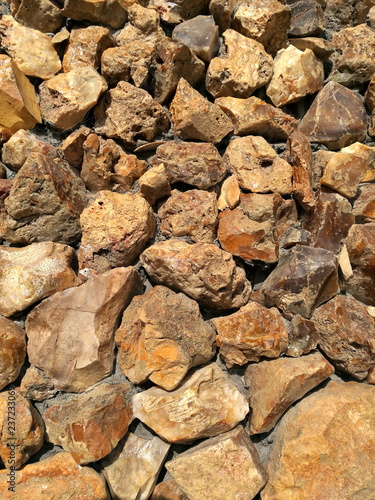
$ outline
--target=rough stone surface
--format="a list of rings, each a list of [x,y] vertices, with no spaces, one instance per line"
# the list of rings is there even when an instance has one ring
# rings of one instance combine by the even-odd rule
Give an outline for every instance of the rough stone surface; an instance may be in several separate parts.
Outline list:
[[[176,481],[172,479],[168,479],[161,482],[156,485],[150,498],[150,500],[188,500],[188,497],[183,493],[181,489],[176,482]]]
[[[317,347],[319,340],[319,333],[313,321],[308,320],[297,314],[291,319],[290,326],[288,329],[288,346],[286,352],[287,356],[298,357],[309,352]]]
[[[92,132],[88,127],[82,126],[73,132],[60,144],[59,148],[62,153],[64,157],[70,164],[80,170],[82,164],[84,153],[83,149],[83,145],[87,138]]]
[[[140,192],[144,198],[148,201],[151,206],[155,204],[158,199],[162,198],[171,194],[171,189],[169,181],[166,170],[163,164],[159,165],[151,168],[139,178],[139,184]]]
[[[1,354],[0,363],[0,390],[16,380],[20,372],[26,356],[26,343],[25,332],[18,326],[10,320],[0,316],[0,350]]]
[[[353,206],[353,213],[355,217],[357,223],[375,220],[375,184],[366,184],[359,187],[359,192],[358,196],[355,200]]]
[[[10,5],[12,14],[19,23],[33,29],[48,33],[54,32],[61,27],[63,20],[63,16],[59,7],[53,0],[10,0]]]
[[[118,161],[114,166],[114,172],[111,176],[111,181],[118,184],[120,186],[120,190],[130,191],[132,186],[134,182],[140,178],[146,171],[147,167],[147,163],[143,160],[139,160],[136,155],[124,154],[122,153]]]
[[[232,209],[236,207],[239,202],[240,198],[240,194],[241,194],[239,185],[236,177],[233,175],[224,180],[221,187],[220,195],[217,201],[218,209],[222,211],[227,208]]]
[[[93,23],[101,23],[109,25],[114,28],[118,28],[122,26],[127,19],[127,12],[122,6],[123,0],[118,1],[116,0],[64,0],[64,7],[63,12],[64,16],[80,21],[87,20]]]
[[[52,397],[57,393],[57,389],[54,386],[50,378],[45,375],[42,371],[38,370],[35,366],[31,365],[26,371],[21,381],[20,388],[20,393],[28,399],[39,401],[43,401]]]
[[[365,162],[361,157],[352,153],[337,152],[328,161],[321,179],[321,184],[331,189],[348,198],[352,198],[357,194],[358,186],[367,170]]]
[[[304,51],[308,49],[312,50],[317,57],[324,62],[325,62],[334,51],[334,45],[329,41],[322,38],[312,37],[308,37],[304,38],[295,38],[289,39],[290,43],[300,50]]]
[[[219,40],[218,29],[212,16],[198,16],[190,20],[184,22],[178,25],[174,28],[172,38],[177,41],[185,45],[198,57],[204,61],[209,63],[216,54],[219,48]]]
[[[291,14],[290,27],[288,31],[290,36],[304,37],[314,35],[318,35],[323,31],[324,23],[324,12],[321,5],[315,0],[304,0],[296,2],[291,5]]]
[[[149,6],[155,6],[160,13],[161,19],[166,22],[172,24],[177,24],[188,19],[193,18],[202,13],[207,11],[207,9],[210,0],[181,0],[175,3],[169,2],[165,0],[151,0]]]
[[[325,8],[325,26],[328,32],[336,31],[363,23],[366,21],[366,16],[369,12],[370,8],[374,5],[374,0],[325,0],[326,5]]]
[[[13,171],[18,171],[26,161],[29,156],[33,152],[51,156],[52,157],[57,156],[55,148],[47,142],[40,140],[37,136],[26,130],[20,129],[2,146],[2,161]]]

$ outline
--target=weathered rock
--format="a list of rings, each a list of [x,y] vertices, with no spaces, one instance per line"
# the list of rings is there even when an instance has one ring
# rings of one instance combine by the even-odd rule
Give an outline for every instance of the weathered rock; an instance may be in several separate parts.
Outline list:
[[[233,130],[232,122],[220,108],[206,99],[196,90],[191,87],[185,79],[181,78],[178,84],[175,96],[170,106],[175,136],[182,139],[197,140],[208,142],[217,143],[221,141],[227,134]]]
[[[147,167],[147,163],[143,160],[139,160],[136,155],[126,154],[122,153],[122,154],[118,161],[114,166],[114,172],[111,176],[111,181],[118,184],[121,190],[130,191],[131,188],[134,182],[140,178],[146,171]]]
[[[97,102],[101,94],[107,89],[107,85],[104,79],[95,69],[90,66],[84,66],[82,67],[77,67],[66,73],[61,73],[47,81],[42,83],[39,87],[41,112],[43,119],[56,128],[63,130],[69,130],[81,122],[87,113]]]
[[[150,500],[188,500],[188,497],[183,493],[181,489],[176,482],[172,479],[168,479],[161,482],[156,485],[150,498]]]
[[[311,142],[315,142],[323,144],[330,149],[339,149],[355,142],[364,140],[366,135],[367,121],[366,113],[360,97],[358,94],[335,82],[328,82],[318,94],[310,108],[300,122],[300,131],[306,135]],[[331,111],[327,115],[327,109]]]
[[[360,157],[352,153],[337,152],[328,161],[324,171],[324,173],[320,181],[322,185],[326,186],[348,198],[352,198],[357,194],[358,186],[367,170],[364,160]]]
[[[13,171],[18,171],[23,165],[32,152],[34,152],[52,156],[51,157],[57,156],[55,148],[49,143],[39,139],[38,137],[30,132],[20,128],[3,146],[2,149],[2,161]]]
[[[157,200],[166,196],[169,196],[171,192],[171,189],[169,181],[166,170],[163,164],[153,167],[150,169],[140,177],[139,182],[140,192],[144,198],[148,201],[151,206],[155,204]]]
[[[209,10],[215,21],[215,24],[219,26],[220,33],[224,32],[230,27],[232,19],[232,14],[236,5],[236,0],[211,0],[209,4]]]
[[[139,419],[154,430],[161,438],[174,443],[190,443],[198,439],[218,435],[235,427],[248,414],[248,405],[245,398],[229,380],[223,371],[214,362],[192,373],[175,391],[168,392],[160,388],[154,387],[133,396],[133,407],[134,417]]]
[[[297,314],[291,319],[290,326],[288,329],[288,346],[286,352],[287,356],[298,357],[309,352],[317,347],[319,340],[319,333],[315,326],[315,322],[308,320]]]
[[[63,12],[64,16],[80,21],[83,20],[87,20],[93,23],[101,23],[109,25],[114,28],[118,28],[122,26],[127,19],[127,11],[121,6],[122,0],[118,2],[117,0],[64,0],[64,7]]]
[[[44,426],[43,421],[40,415],[27,399],[22,396],[16,391],[12,390],[11,392],[4,392],[0,394],[0,456],[4,463],[7,469],[18,469],[34,454],[41,449],[43,444],[44,430]]]
[[[160,13],[161,19],[166,22],[172,24],[177,24],[183,21],[193,18],[202,13],[207,11],[210,0],[180,0],[176,3],[168,2],[165,0],[151,0],[149,4],[151,6],[155,6]]]
[[[283,249],[289,249],[294,246],[298,244],[305,245],[309,246],[310,244],[311,236],[309,232],[301,228],[299,222],[297,222],[288,226],[285,231],[278,239],[279,247],[279,251]]]
[[[206,324],[200,314],[198,304],[182,294],[177,294],[165,287],[157,286],[144,295],[135,297],[130,305],[124,313],[121,325],[116,334],[115,339],[119,349],[118,362],[124,374],[135,384],[139,384],[149,380],[167,390],[174,390],[183,379],[190,368],[207,362],[213,357],[214,353],[215,334],[212,328]]]
[[[220,195],[217,201],[217,205],[219,210],[224,210],[227,208],[232,209],[236,207],[239,202],[240,198],[240,194],[241,194],[239,185],[236,177],[233,175],[225,179],[221,187]]]
[[[161,145],[157,148],[155,156],[149,161],[152,166],[164,165],[170,183],[183,182],[195,186],[200,189],[206,189],[216,184],[222,180],[227,172],[222,159],[215,146],[209,143],[175,142],[171,141]]]
[[[154,235],[155,227],[155,218],[149,204],[140,195],[129,193],[124,194],[107,191],[100,191],[88,207],[81,214],[82,239],[78,254],[79,264],[81,272],[91,275],[99,274],[113,268],[130,265],[144,249],[148,240]]]
[[[0,164],[0,179],[5,179],[6,177],[6,170],[5,166],[1,163]]]
[[[374,28],[375,24],[375,8],[373,5],[368,12],[366,19],[367,24],[373,28]],[[370,1],[372,4],[371,0]]]
[[[291,36],[304,37],[314,35],[318,35],[323,31],[324,25],[324,11],[317,1],[313,0],[302,0],[294,3],[290,6],[291,12],[290,28],[287,33]]]
[[[324,62],[328,59],[330,55],[334,52],[334,45],[329,41],[321,38],[313,37],[307,37],[305,38],[294,38],[289,40],[291,44],[297,48],[302,51],[309,49],[313,51],[316,56]]]
[[[366,184],[359,187],[359,192],[358,196],[355,200],[353,206],[353,213],[355,217],[356,222],[358,223],[370,221],[375,221],[375,184]]]
[[[375,492],[375,474],[372,466],[373,444],[375,438],[373,425],[375,402],[375,388],[366,384],[330,382],[327,387],[316,392],[305,398],[289,411],[282,421],[276,432],[276,437],[268,464],[269,481],[262,493],[262,500],[279,500],[287,498],[291,500],[308,500],[314,498],[328,498],[336,500],[360,498],[364,500],[371,499]],[[344,445],[346,454],[342,453]]]
[[[297,101],[307,95],[312,94],[323,88],[324,75],[323,64],[309,48],[302,52],[293,45],[289,45],[288,48],[280,50],[274,60],[274,68],[272,78],[267,88],[267,94],[270,98],[275,106],[280,107]]]
[[[237,138],[230,142],[223,157],[224,163],[230,172],[236,176],[241,187],[252,192],[261,193],[274,192],[286,195],[292,193],[292,177],[293,169],[285,160],[281,159],[263,137],[257,136],[245,136],[247,137]]]
[[[114,498],[136,498],[140,500],[147,500],[152,492],[163,464],[168,452],[170,445],[157,437],[147,440],[137,436],[135,434],[129,433],[126,437],[123,446],[115,450],[102,462],[103,468],[103,474]],[[126,469],[126,476],[122,473]]]
[[[80,170],[82,164],[84,152],[83,149],[83,145],[87,138],[92,132],[92,130],[85,126],[81,126],[81,127],[73,132],[63,141],[59,147],[64,157],[70,164]]]
[[[365,95],[365,103],[371,112],[375,109],[375,75],[372,75],[372,76],[369,82]]]
[[[334,372],[334,368],[319,351],[299,358],[283,358],[251,364],[245,371],[245,382],[249,387],[249,403],[252,410],[250,424],[250,434],[256,434],[270,431],[275,425],[285,411],[296,401],[300,399],[308,392],[319,384]]]
[[[158,11],[152,8],[146,8],[140,5],[132,0],[120,0],[119,3],[123,5],[126,10],[128,11],[130,24],[141,31],[142,33],[147,34],[160,30],[160,15]],[[130,5],[125,5],[127,1]]]
[[[13,60],[19,69],[26,75],[44,79],[48,79],[54,76],[61,68],[61,63],[57,53],[52,44],[50,37],[40,31],[25,27],[18,23],[12,16],[4,15],[0,21],[0,37],[2,46]]]
[[[211,60],[216,54],[219,48],[219,42],[218,29],[212,16],[198,16],[176,26],[173,31],[172,39],[185,45],[199,58],[206,62],[210,62]]]
[[[217,309],[227,309],[240,307],[247,303],[251,290],[251,284],[246,280],[244,270],[237,267],[231,255],[212,244],[205,244],[197,243],[191,245],[175,238],[162,242],[156,243],[144,251],[140,258],[142,265],[150,276],[156,283],[166,285],[176,290],[181,291],[207,307]]]
[[[247,99],[239,99],[231,97],[221,97],[215,100],[215,104],[219,105],[222,110],[231,118],[234,126],[234,135],[260,135],[270,141],[283,141],[287,139],[292,132],[296,130],[298,123],[296,119],[271,105],[254,96]]]
[[[54,386],[50,378],[45,375],[42,371],[38,370],[35,366],[31,365],[26,371],[21,381],[20,388],[20,394],[26,398],[38,401],[43,401],[52,397],[57,393],[57,389]]]
[[[142,288],[139,275],[134,268],[117,268],[90,280],[81,286],[56,293],[34,308],[28,316],[26,323],[26,330],[28,338],[28,353],[30,362],[44,371],[58,389],[73,392],[81,392],[110,374],[112,372],[114,356],[114,334],[120,314],[129,303],[134,295],[141,293]]]
[[[24,363],[26,354],[26,341],[24,331],[12,321],[0,316],[0,350],[1,354],[0,363],[0,390],[16,380]]]
[[[328,31],[338,31],[341,29],[358,25],[366,21],[366,16],[370,9],[374,4],[374,0],[326,0],[325,15],[325,26]]]
[[[235,97],[244,98],[250,97],[255,90],[265,85],[270,81],[272,74],[273,61],[271,56],[265,52],[263,45],[255,40],[250,39],[231,29],[225,31],[223,35],[224,41],[220,57],[212,59],[207,70],[206,81],[206,87],[209,93],[215,97],[231,96]]]
[[[242,427],[238,426],[232,431],[205,441],[181,454],[171,461],[167,462],[166,467],[178,484],[187,495],[189,499],[200,500],[211,498],[218,500],[225,500],[229,498],[238,498],[248,499],[255,498],[258,492],[264,485],[268,478],[255,447]]]
[[[34,29],[47,33],[55,32],[56,30],[60,28],[63,22],[63,16],[59,7],[53,0],[10,0],[11,13],[16,20],[21,24]]]

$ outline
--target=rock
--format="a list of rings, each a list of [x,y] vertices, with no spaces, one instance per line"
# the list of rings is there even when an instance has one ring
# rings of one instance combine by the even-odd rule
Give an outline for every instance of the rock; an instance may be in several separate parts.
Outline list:
[[[22,25],[47,33],[54,32],[60,28],[63,22],[63,16],[59,7],[54,1],[46,0],[11,0],[10,2],[12,16]]]
[[[233,128],[231,121],[220,108],[206,99],[196,90],[191,87],[187,81],[181,78],[178,84],[175,96],[170,106],[175,137],[183,139],[198,140],[215,143],[220,142]]]
[[[179,487],[177,483],[173,479],[169,479],[161,482],[156,485],[150,498],[150,500],[188,500],[188,498],[182,491]]]
[[[230,142],[223,157],[224,163],[229,171],[237,177],[240,187],[253,192],[260,193],[275,192],[284,195],[292,193],[292,177],[293,169],[285,160],[281,159],[263,137],[257,136],[247,136],[242,138],[236,138]]]
[[[369,11],[371,6],[374,5],[373,0],[326,0],[325,17],[325,26],[328,31],[338,31],[342,29],[360,24],[366,22],[366,16]]]
[[[83,20],[87,20],[93,23],[105,24],[109,25],[113,28],[119,28],[124,24],[127,19],[127,13],[126,11],[117,0],[64,0],[64,7],[63,12],[64,16],[80,21]]]
[[[366,184],[359,187],[359,192],[358,196],[355,200],[353,206],[353,213],[355,217],[356,222],[358,223],[371,221],[375,221],[375,184]]]
[[[372,76],[369,82],[365,95],[365,103],[368,108],[371,112],[375,109],[375,75],[372,75]]]
[[[40,140],[37,136],[26,130],[20,129],[3,145],[2,152],[2,160],[10,170],[17,172],[24,164],[31,153],[39,153],[53,157],[57,156],[55,148],[47,142]]]
[[[318,94],[313,103],[301,121],[299,129],[303,133],[309,138],[310,142],[315,142],[323,144],[330,149],[339,149],[352,144],[357,141],[363,141],[366,135],[366,113],[360,97],[354,92],[335,82],[328,82]],[[327,116],[327,109],[331,110]]]
[[[373,8],[372,6],[368,12],[366,19],[367,24],[371,27],[374,28],[375,24],[375,10],[374,5]],[[372,4],[371,0],[370,1]]]
[[[111,176],[111,181],[118,184],[121,190],[130,191],[132,186],[134,182],[140,178],[146,171],[147,167],[147,163],[143,160],[139,160],[136,155],[126,154],[122,151],[122,153],[118,161],[114,166],[114,172]]]
[[[309,48],[303,52],[290,44],[288,48],[280,50],[274,60],[274,68],[272,78],[267,88],[267,94],[275,106],[280,107],[297,101],[307,95],[312,94],[323,88],[324,76],[323,64]]]
[[[157,200],[166,196],[170,196],[171,190],[166,170],[163,164],[160,165],[153,167],[150,169],[140,177],[139,182],[140,192],[144,198],[148,201],[151,206],[155,204]]]
[[[155,218],[149,204],[140,195],[129,193],[122,194],[108,191],[100,191],[89,205],[81,214],[82,238],[80,247],[78,251],[79,266],[82,273],[86,273],[95,276],[116,267],[128,266],[136,259],[143,250],[148,240],[155,234]]]
[[[135,297],[123,316],[122,323],[115,336],[116,342],[119,349],[118,362],[125,376],[134,384],[139,384],[148,380],[169,391],[175,389],[183,379],[190,368],[203,364],[210,360],[214,354],[215,333],[211,327],[205,323],[200,314],[198,304],[184,295],[175,293],[167,288],[157,285],[144,295]]]
[[[5,167],[1,162],[0,167],[0,179],[5,179],[6,177],[6,169]]]
[[[229,380],[227,376],[214,362],[191,374],[176,390],[169,392],[157,387],[152,388],[133,396],[133,407],[134,417],[138,418],[152,429],[161,437],[169,442],[186,444],[202,438],[218,435],[235,427],[248,414],[248,406],[245,398]]]
[[[54,127],[65,131],[74,127],[84,120],[86,114],[97,102],[101,93],[107,89],[107,85],[104,79],[95,69],[90,66],[84,66],[82,67],[77,67],[66,73],[61,73],[47,81],[42,83],[39,87],[41,113],[44,120]]]
[[[251,284],[246,280],[244,270],[237,267],[231,255],[212,244],[195,243],[191,245],[177,239],[173,239],[156,243],[144,251],[140,258],[141,263],[153,281],[159,284],[167,285],[173,289],[181,291],[206,307],[220,310],[240,307],[247,303],[251,290]]]
[[[88,127],[82,126],[70,134],[61,144],[59,148],[62,153],[64,157],[70,164],[80,170],[82,163],[84,154],[83,149],[83,145],[87,138],[92,132]]]
[[[270,431],[275,425],[285,411],[296,401],[302,398],[305,394],[318,385],[334,372],[334,368],[320,353],[316,352],[299,358],[283,358],[251,364],[245,371],[245,382],[249,387],[249,403],[252,410],[250,424],[250,434],[257,434]]]
[[[312,50],[316,56],[324,62],[327,60],[334,51],[334,45],[329,41],[321,38],[313,37],[307,37],[305,38],[293,38],[289,40],[291,44],[301,51],[308,49]],[[297,6],[299,2],[295,4]]]
[[[208,440],[182,453],[165,465],[167,469],[178,484],[190,499],[199,500],[210,498],[217,500],[225,500],[229,498],[242,498],[247,499],[254,498],[267,481],[268,477],[263,467],[255,447],[242,427],[238,426],[232,431]]]
[[[185,45],[198,57],[208,64],[216,54],[219,48],[219,40],[218,29],[212,16],[198,16],[176,26],[173,31],[172,37],[175,41]]]
[[[30,457],[41,449],[43,444],[44,430],[44,426],[43,421],[40,415],[27,399],[20,395],[18,391],[0,393],[0,456],[4,463],[7,469],[15,470],[20,468]]]
[[[288,335],[281,315],[276,308],[272,308],[268,309],[255,302],[250,302],[232,315],[215,318],[211,320],[218,334],[216,342],[220,349],[220,354],[228,368],[231,368],[234,364],[243,365],[251,361],[259,361],[262,356],[270,358],[278,357],[285,351],[288,341]]]
[[[62,66],[64,72],[68,72],[75,68],[78,68],[82,66],[92,66],[95,70],[99,70],[101,57],[103,52],[110,47],[114,47],[116,43],[109,29],[101,26],[92,25],[84,28],[73,28],[70,34],[69,42],[65,51]]]
[[[337,272],[337,265],[334,253],[324,249],[309,247],[301,245],[297,245],[282,253],[277,266],[263,283],[259,291],[266,307],[276,306],[282,311],[286,318],[290,318],[296,314],[309,318],[316,307],[334,296],[338,293]]]
[[[319,340],[319,333],[317,330],[313,321],[307,320],[298,314],[293,316],[290,323],[290,328],[288,328],[288,338],[289,340],[286,355],[294,357],[298,357],[311,351],[317,347]]]
[[[206,189],[216,184],[222,180],[226,173],[222,158],[214,145],[209,143],[176,142],[172,141],[161,145],[156,150],[156,155],[149,161],[152,166],[164,165],[170,183],[183,182],[201,189]]]
[[[142,33],[147,34],[160,30],[160,16],[158,11],[152,8],[145,8],[132,0],[121,0],[118,2],[121,4],[127,9],[129,16],[129,21],[135,28],[140,30]],[[132,4],[130,5],[124,6],[127,1]]]
[[[62,30],[57,33],[52,37],[51,41],[53,45],[57,50],[64,44],[68,41],[70,36],[70,32],[65,28],[62,29]]]
[[[323,31],[324,25],[324,11],[317,1],[313,0],[302,0],[294,3],[290,6],[291,12],[290,28],[287,33],[291,36],[304,37],[314,35],[318,35]]]
[[[0,106],[2,111],[0,118],[0,129],[2,129],[1,135],[6,136],[5,140],[9,139],[11,135],[21,129],[30,129],[42,121],[39,108],[38,99],[34,87],[28,79],[18,68],[12,59],[3,54],[0,54]]]
[[[23,330],[10,320],[0,316],[0,350],[2,354],[0,360],[0,390],[16,380],[24,363],[26,354],[26,343],[25,334]]]
[[[225,179],[221,187],[220,195],[217,201],[217,205],[219,210],[224,210],[227,208],[232,209],[236,207],[239,202],[240,198],[240,194],[241,194],[239,185],[236,177],[233,175]]]
[[[120,81],[115,88],[110,90],[103,96],[95,110],[95,131],[100,134],[105,135],[109,137],[121,139],[128,145],[134,145],[137,138],[143,138],[150,142],[156,135],[169,129],[169,119],[167,114],[160,104],[153,99],[147,91],[139,89],[128,83]]]
[[[177,24],[180,22],[193,18],[202,13],[207,11],[210,0],[181,0],[173,4],[164,0],[153,0],[148,4],[151,6],[155,6],[160,13],[161,19],[167,23],[172,24]]]
[[[26,371],[21,381],[20,388],[20,394],[26,398],[38,401],[43,401],[52,397],[57,393],[57,389],[54,386],[50,378],[45,375],[42,371],[38,370],[35,366],[31,365]]]
[[[220,97],[214,101],[232,120],[234,127],[234,135],[260,135],[270,141],[283,141],[287,139],[292,132],[296,130],[298,123],[296,119],[271,105],[254,96],[247,99],[239,99],[232,97]]]
[[[0,315],[10,316],[27,308],[40,300],[66,288],[75,286],[78,282],[76,275],[71,267],[74,259],[74,251],[71,247],[47,241],[20,248],[0,246],[0,265],[1,269],[0,286]]]
[[[362,179],[362,182],[373,182],[375,179],[375,148],[358,142],[357,142],[341,150],[342,153],[351,153],[355,154],[363,159],[366,165],[367,172],[365,174]]]
[[[216,98],[228,96],[243,98],[250,97],[255,90],[265,85],[270,81],[272,74],[273,61],[271,56],[266,53],[262,44],[230,29],[225,31],[223,35],[224,40],[221,55],[211,60],[210,64],[207,70],[206,81],[206,88],[208,92]]]
[[[25,27],[18,23],[12,16],[4,15],[0,21],[0,37],[2,46],[13,60],[21,72],[29,76],[45,79],[53,77],[61,68],[61,63],[57,53],[52,44],[50,37],[40,31]]]
[[[152,492],[163,464],[168,452],[170,445],[157,437],[147,440],[137,436],[129,432],[122,447],[115,450],[102,462],[103,466],[103,474],[114,498],[136,498],[140,500],[147,500]],[[123,474],[124,470],[127,470],[126,479]]]
[[[45,495],[46,489],[51,497],[60,498],[66,497],[76,500],[80,497],[89,500],[109,500],[104,478],[100,474],[90,467],[82,467],[75,462],[70,453],[57,453],[57,454],[33,464],[28,465],[16,473],[16,491],[18,500],[27,500],[31,498],[40,498]],[[8,471],[3,471],[0,475],[0,488],[3,493],[4,500],[12,500],[14,497],[14,491],[9,491],[9,480]]]
[[[134,295],[141,293],[142,288],[139,275],[134,268],[117,268],[90,280],[78,287],[55,293],[32,310],[26,321],[26,330],[28,338],[28,354],[30,362],[45,372],[57,389],[73,392],[81,392],[112,373],[114,358],[114,334],[119,317]]]
[[[283,419],[277,430],[274,444],[268,464],[269,481],[262,493],[262,500],[288,499],[295,500],[308,500],[312,498],[329,498],[333,500],[356,498],[370,499],[374,495],[375,489],[374,471],[371,465],[373,451],[374,429],[375,387],[354,382],[330,382],[328,386],[308,396],[291,409]],[[341,452],[345,446],[345,455]]]
[[[210,13],[213,17],[217,26],[219,26],[220,33],[224,32],[230,27],[232,18],[232,14],[236,5],[235,0],[211,0],[209,4],[209,9]]]
[[[320,181],[322,185],[326,186],[344,196],[348,198],[352,198],[357,194],[358,186],[367,170],[366,165],[363,159],[355,154],[338,152],[329,159],[324,171],[324,173]]]

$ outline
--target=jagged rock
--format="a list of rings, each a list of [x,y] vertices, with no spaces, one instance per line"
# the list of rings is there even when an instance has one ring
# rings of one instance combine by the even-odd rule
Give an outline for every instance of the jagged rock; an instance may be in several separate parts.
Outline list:
[[[219,40],[218,29],[212,16],[198,16],[176,26],[173,31],[172,39],[185,45],[198,57],[204,61],[209,63],[216,54],[219,48]]]
[[[308,392],[330,376],[334,372],[334,368],[319,351],[305,356],[293,359],[289,358],[282,358],[274,360],[268,360],[252,364],[245,371],[245,382],[249,388],[249,403],[252,410],[250,424],[250,434],[257,434],[270,431],[275,425],[285,411],[296,401],[300,399]]]
[[[288,329],[288,346],[286,352],[287,356],[298,357],[309,352],[317,347],[319,340],[319,332],[317,331],[314,321],[308,320],[297,314],[291,319],[290,326]]]
[[[317,1],[313,0],[302,0],[294,3],[290,6],[291,12],[290,29],[289,27],[288,33],[290,36],[303,37],[314,35],[318,35],[323,31],[324,25],[324,11]]]
[[[70,164],[80,170],[82,164],[84,153],[83,149],[83,145],[87,138],[92,132],[92,130],[85,126],[81,126],[81,127],[73,132],[63,141],[59,147],[61,152],[64,157]]]
[[[38,370],[35,366],[31,365],[26,371],[21,381],[20,388],[20,392],[25,398],[34,400],[39,401],[43,401],[52,397],[57,393],[57,390],[54,386],[50,378],[45,375],[42,371]]]
[[[237,178],[241,188],[258,193],[274,192],[285,195],[292,193],[292,177],[293,169],[285,160],[281,159],[263,137],[257,136],[245,136],[247,137],[237,138],[230,142],[223,157],[224,163],[230,172],[232,172]]]
[[[103,474],[114,498],[136,498],[139,500],[147,500],[152,492],[163,464],[168,452],[170,445],[157,437],[147,440],[137,436],[135,434],[129,433],[126,437],[123,446],[115,450],[102,462],[103,468]],[[126,469],[126,476],[122,473]]]
[[[219,26],[220,32],[221,33],[225,32],[230,27],[232,18],[232,14],[236,5],[235,0],[211,0],[209,4],[209,10],[215,21],[215,24]]]
[[[326,186],[347,198],[352,198],[357,194],[358,186],[367,170],[366,165],[363,159],[355,154],[349,153],[337,152],[328,160],[322,177],[320,181],[322,185]]]
[[[138,418],[152,429],[161,437],[169,442],[186,444],[205,437],[215,436],[233,428],[248,414],[248,405],[245,398],[229,380],[227,376],[214,362],[191,374],[176,390],[169,392],[157,387],[152,388],[133,396],[133,407],[134,417]]]
[[[140,178],[146,171],[147,167],[147,163],[143,160],[139,160],[136,155],[126,154],[122,153],[118,161],[114,166],[114,172],[111,176],[111,181],[118,184],[121,190],[130,191],[131,188],[134,182]]]
[[[4,15],[0,20],[0,37],[2,46],[13,60],[19,69],[26,75],[44,79],[48,79],[54,76],[61,68],[61,63],[57,53],[52,44],[50,37],[40,31],[25,27],[18,23],[12,16]]]
[[[176,290],[183,292],[207,307],[217,309],[226,309],[240,307],[247,303],[251,290],[251,284],[246,280],[244,270],[237,267],[231,255],[212,244],[189,244],[177,239],[173,239],[156,243],[144,251],[140,258],[142,264],[146,271],[156,283],[166,285]]]
[[[219,199],[218,197],[217,203],[218,209],[221,211],[227,208],[231,209],[235,208],[238,203],[239,203],[241,191],[240,190],[239,184],[236,177],[233,175],[224,180],[222,184]]]
[[[150,500],[188,500],[188,497],[183,493],[181,489],[176,482],[172,479],[168,479],[161,482],[156,485],[150,498]]]
[[[2,146],[2,160],[7,166],[7,167],[13,171],[18,171],[23,165],[32,152],[53,156],[57,156],[55,148],[49,143],[39,139],[37,136],[26,130],[20,129]]]
[[[221,56],[212,59],[207,70],[206,81],[206,87],[208,92],[216,98],[218,97],[229,96],[244,98],[250,97],[255,90],[265,85],[270,81],[272,74],[273,61],[271,56],[265,52],[263,45],[255,40],[250,39],[231,29],[225,31],[223,35],[224,41]]]
[[[182,453],[172,460],[166,463],[166,468],[190,499],[199,500],[204,500],[208,498],[215,498],[215,500],[225,500],[229,498],[254,498],[267,481],[268,477],[263,467],[255,447],[242,427],[238,426],[232,431],[208,440]]]
[[[139,184],[140,192],[144,198],[148,201],[151,206],[155,204],[157,200],[166,196],[169,196],[171,192],[171,189],[169,181],[166,170],[163,164],[159,165],[151,168],[139,178]]]
[[[118,28],[122,26],[127,19],[127,12],[121,5],[121,1],[113,0],[64,0],[64,7],[63,12],[64,16],[80,21],[83,20],[87,20],[93,23],[101,23],[109,25],[114,28]]]
[[[130,24],[141,31],[146,34],[160,30],[160,15],[158,11],[152,8],[146,8],[140,5],[132,0],[120,0],[119,4],[123,4],[125,9],[124,3],[129,2],[131,5],[126,6],[129,16],[129,20]]]
[[[25,332],[18,326],[10,320],[0,316],[0,349],[1,353],[0,364],[0,390],[16,380],[24,363],[26,354],[26,343]]]
[[[360,157],[364,160],[366,167],[367,171],[363,177],[361,182],[373,182],[375,179],[375,147],[370,146],[357,142],[341,150],[342,153],[352,153]]]
[[[112,372],[114,357],[114,334],[119,316],[135,294],[141,293],[141,284],[139,275],[134,268],[117,268],[90,280],[81,286],[56,293],[34,308],[28,316],[26,323],[26,330],[28,338],[28,353],[30,362],[44,371],[58,389],[73,392],[81,392],[90,386],[101,380]]]
[[[56,30],[60,28],[63,22],[63,17],[60,7],[52,0],[15,0],[9,0],[12,15],[19,23],[28,27],[47,33],[55,32]]]
[[[325,9],[325,26],[328,31],[339,31],[340,29],[358,25],[366,21],[366,16],[370,9],[370,7],[374,5],[374,0],[325,0],[326,4]]]
[[[291,44],[301,51],[308,49],[312,50],[316,56],[324,62],[325,62],[334,51],[334,45],[329,41],[321,38],[313,37],[307,37],[305,38],[294,38],[289,40]]]
[[[172,24],[177,24],[183,21],[193,18],[202,13],[207,11],[210,0],[180,0],[176,3],[168,2],[165,0],[151,0],[148,6],[155,6],[160,13],[161,19],[167,23]]]
[[[54,35],[51,40],[53,46],[59,50],[60,46],[69,40],[70,34],[70,32],[65,28],[63,28],[63,29]]]
[[[355,217],[356,222],[358,223],[371,221],[375,221],[375,184],[366,184],[359,187],[359,192],[358,196],[355,200],[353,206],[353,213]]]

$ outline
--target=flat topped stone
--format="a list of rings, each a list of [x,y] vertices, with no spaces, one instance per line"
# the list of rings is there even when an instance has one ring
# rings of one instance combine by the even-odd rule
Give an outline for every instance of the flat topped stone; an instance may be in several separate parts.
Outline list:
[[[209,62],[216,54],[219,48],[219,38],[218,29],[212,16],[203,16],[201,15],[177,25],[173,31],[172,38],[177,41],[189,47],[191,51],[205,62]]]

